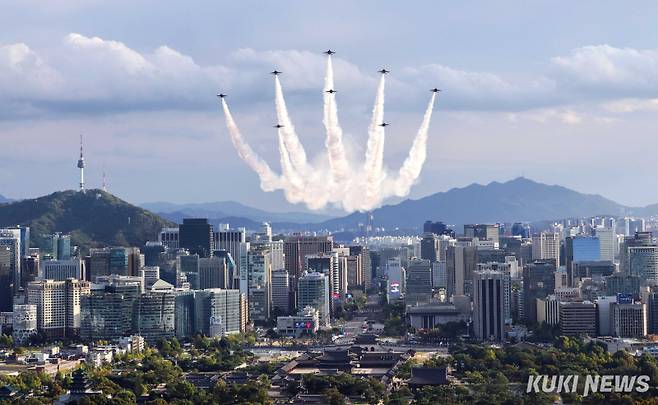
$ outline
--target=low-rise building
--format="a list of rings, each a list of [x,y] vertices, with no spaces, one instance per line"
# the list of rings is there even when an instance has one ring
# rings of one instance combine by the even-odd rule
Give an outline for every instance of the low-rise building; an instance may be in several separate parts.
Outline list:
[[[279,316],[277,319],[277,330],[279,334],[283,336],[297,338],[315,334],[319,328],[319,311],[313,307],[307,306],[296,315],[290,316]]]

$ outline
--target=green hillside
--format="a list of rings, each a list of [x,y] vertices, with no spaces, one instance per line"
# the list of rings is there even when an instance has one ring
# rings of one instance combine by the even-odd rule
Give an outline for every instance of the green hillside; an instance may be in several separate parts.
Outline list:
[[[148,211],[130,204],[106,192],[99,190],[88,190],[84,193],[69,191],[57,192],[40,198],[23,200],[13,203],[0,205],[0,226],[23,225],[30,226],[32,239],[38,246],[43,239],[43,235],[59,232],[71,234],[72,243],[86,249],[91,247],[110,246],[141,246],[148,240],[156,240],[160,229],[173,224]]]

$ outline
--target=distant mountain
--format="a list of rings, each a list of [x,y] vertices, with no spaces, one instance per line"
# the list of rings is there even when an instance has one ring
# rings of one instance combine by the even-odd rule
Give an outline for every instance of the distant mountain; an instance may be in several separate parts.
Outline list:
[[[375,226],[391,229],[398,228],[420,228],[425,220],[438,220],[459,226],[468,223],[486,223],[523,221],[532,222],[573,217],[583,217],[599,215],[617,215],[632,214],[639,215],[638,212],[647,212],[648,207],[644,209],[627,207],[598,195],[580,193],[561,186],[543,184],[522,177],[502,183],[493,182],[486,185],[474,184],[461,188],[455,188],[445,192],[441,192],[415,200],[405,200],[398,204],[385,206],[373,211],[374,222]],[[322,226],[328,229],[354,229],[358,224],[367,221],[364,213],[354,213],[347,216],[323,222]],[[658,203],[654,208],[658,213]]]
[[[201,203],[185,204],[177,204],[165,202],[143,203],[141,207],[164,216],[169,217],[172,215],[180,218],[189,217],[216,218],[235,217],[247,219],[258,223],[265,222],[319,223],[332,218],[331,216],[306,212],[289,212],[283,213],[273,212],[269,212],[244,205],[240,203],[232,201],[224,201],[220,202]]]
[[[13,200],[3,196],[4,195],[0,195],[0,204],[3,204],[12,202]]]
[[[38,244],[43,235],[52,233],[56,231],[71,234],[73,244],[85,247],[110,246],[141,246],[148,240],[155,240],[161,228],[174,224],[148,211],[130,204],[106,192],[99,190],[87,190],[86,193],[71,191],[56,192],[52,194],[34,199],[28,199],[0,206],[0,226],[27,225],[31,227],[31,236]]]

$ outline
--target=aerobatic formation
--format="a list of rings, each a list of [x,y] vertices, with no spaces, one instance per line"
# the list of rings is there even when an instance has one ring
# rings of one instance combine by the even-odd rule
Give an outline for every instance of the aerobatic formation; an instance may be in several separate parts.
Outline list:
[[[288,113],[279,76],[282,72],[275,70],[271,72],[274,78],[277,124],[273,126],[277,131],[281,173],[274,172],[266,161],[259,156],[244,139],[231,114],[224,94],[218,94],[225,115],[227,128],[232,142],[239,156],[259,176],[261,187],[264,191],[282,190],[290,203],[303,203],[311,209],[320,209],[330,204],[338,205],[346,211],[368,211],[378,207],[384,199],[393,196],[402,197],[408,195],[412,186],[419,176],[426,158],[427,137],[433,108],[439,89],[434,88],[422,121],[406,159],[396,174],[388,174],[383,162],[385,137],[385,129],[389,124],[384,121],[385,80],[389,71],[385,69],[380,70],[380,77],[369,127],[365,158],[360,162],[350,161],[344,145],[342,128],[339,123],[331,55],[335,52],[328,50],[327,54],[326,71],[323,92],[323,121],[326,133],[325,147],[329,166],[328,170],[308,160],[307,155]]]

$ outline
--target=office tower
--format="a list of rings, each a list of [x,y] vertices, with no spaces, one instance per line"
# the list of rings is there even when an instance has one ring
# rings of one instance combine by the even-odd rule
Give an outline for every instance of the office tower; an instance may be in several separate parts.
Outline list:
[[[557,325],[559,322],[559,306],[560,300],[554,295],[548,295],[545,299],[538,298],[536,299],[537,317],[537,322],[541,324],[542,323],[546,323],[550,325]]]
[[[24,345],[29,342],[29,338],[38,333],[37,314],[37,306],[28,304],[19,304],[15,303],[13,307],[12,330],[12,336],[15,345]]]
[[[185,274],[189,282],[192,289],[200,289],[199,282],[199,261],[200,259],[198,255],[184,255],[184,254],[177,257],[176,262],[177,273],[178,272]]]
[[[620,293],[627,294],[631,294],[635,297],[639,296],[642,283],[641,277],[637,276],[614,273],[613,275],[604,278],[606,283],[606,295],[611,296],[615,296]]]
[[[221,288],[226,288],[228,279],[228,267],[225,258],[215,256],[211,257],[198,259],[198,289]]]
[[[76,258],[77,259],[61,260],[50,260],[41,262],[42,268],[42,275],[44,279],[50,279],[59,281],[63,281],[70,278],[81,280],[84,279],[82,264],[81,260]]]
[[[195,297],[197,291],[191,290],[177,290],[175,293],[175,337],[180,340],[193,337],[196,333],[196,328]]]
[[[610,304],[611,320],[611,332],[612,336],[623,338],[644,338],[647,334],[647,309],[645,304],[640,302],[634,303],[631,298],[626,302],[621,302],[618,295],[617,301]]]
[[[600,246],[600,260],[607,261],[614,261],[616,253],[617,240],[615,231],[613,227],[598,226],[594,228],[594,235],[599,238]]]
[[[346,257],[347,263],[347,286],[348,290],[363,289],[365,286],[365,279],[363,270],[362,259],[361,255],[351,255]]]
[[[624,235],[629,236],[633,235],[636,233],[640,233],[645,232],[645,220],[642,218],[636,218],[626,217],[621,219],[618,225],[619,225],[620,230]]]
[[[129,335],[134,332],[133,317],[135,303],[143,291],[143,278],[128,276],[111,275],[109,276],[101,276],[89,295],[82,296],[80,302],[80,312],[81,326],[80,335],[83,340],[92,341],[100,339],[110,340]]]
[[[290,301],[290,277],[285,269],[272,270],[272,285],[271,289],[272,293],[272,312],[276,311],[277,313],[286,315],[291,312]]]
[[[576,336],[580,335],[597,336],[597,308],[595,303],[584,301],[586,302],[561,302],[559,315],[560,333],[566,336]]]
[[[582,262],[572,262],[572,273],[575,280],[584,278],[601,279],[604,277],[611,276],[615,270],[615,264],[610,261],[584,261]]]
[[[72,279],[63,281],[45,280],[35,281],[28,284],[27,303],[37,307],[37,328],[49,338],[59,338],[78,335],[80,327],[80,297],[90,293],[90,287],[89,282]]]
[[[532,237],[532,260],[542,260],[553,259],[558,266],[560,262],[560,234],[556,232],[541,232],[540,234]]]
[[[109,248],[95,249],[90,249],[89,270],[89,280],[93,282],[99,276],[105,276],[110,274],[110,255],[111,253]]]
[[[439,252],[440,246],[438,236],[432,233],[425,233],[421,240],[421,249],[420,258],[434,262],[438,261],[440,256]]]
[[[236,262],[230,252],[222,249],[213,251],[213,257],[218,257],[224,260],[226,264],[227,268],[226,288],[231,289],[239,289],[239,275]]]
[[[330,296],[329,277],[321,273],[314,272],[302,274],[298,281],[297,296],[297,308],[303,308],[310,306],[318,310],[319,314],[320,327],[326,327],[330,325]]]
[[[640,277],[643,283],[650,285],[658,285],[658,246],[630,246],[627,250],[628,254],[629,274],[631,275]]]
[[[227,251],[235,261],[236,269],[231,278],[232,278],[230,285],[235,286],[239,284],[239,275],[241,270],[240,263],[241,245],[246,242],[246,233],[245,228],[230,229],[227,224],[220,224],[220,229],[213,234],[215,246],[215,249]]]
[[[569,282],[568,274],[565,267],[561,266],[556,269],[555,274],[555,289],[568,287],[568,286],[572,284]]]
[[[462,296],[470,292],[470,285],[472,281],[472,275],[476,268],[477,260],[477,248],[474,246],[469,246],[461,242],[458,245],[448,246],[446,258],[447,293],[448,297],[456,295]]]
[[[329,253],[327,254],[314,254],[306,256],[306,264],[305,269],[309,272],[315,272],[324,274],[328,276],[331,296],[333,298],[340,298],[340,292],[341,288],[339,270],[338,255],[333,253]]]
[[[307,236],[296,235],[287,237],[284,241],[285,268],[294,280],[293,285],[297,285],[296,281],[304,270],[306,256],[332,252],[333,246],[333,240],[332,236]]]
[[[147,292],[140,295],[135,304],[135,308],[133,312],[133,323],[136,333],[143,337],[146,342],[153,345],[161,339],[170,339],[174,337],[175,329],[175,295],[173,291],[171,292]]]
[[[202,333],[207,336],[223,336],[243,332],[245,328],[247,316],[246,315],[247,309],[243,307],[244,297],[239,290],[211,289],[194,291],[194,308],[195,312],[194,327],[195,333]]]
[[[259,322],[266,322],[269,318],[271,313],[272,287],[272,270],[270,260],[269,251],[261,249],[254,249],[248,253],[248,265],[247,269],[248,275],[248,292],[247,296],[249,308],[249,319]]]
[[[658,288],[653,287],[650,293],[647,298],[648,325],[648,332],[651,334],[658,334]]]
[[[406,277],[404,268],[401,265],[400,258],[389,258],[384,266],[384,275],[386,279],[387,286],[386,290],[387,294],[387,302],[390,302],[402,299],[405,289],[405,282]]]
[[[512,236],[518,236],[522,238],[529,238],[530,236],[530,229],[529,225],[517,222],[513,224],[511,228],[511,232]]]
[[[24,289],[26,288],[28,283],[35,280],[39,277],[40,267],[40,262],[39,255],[38,251],[32,255],[28,256],[24,256],[21,260],[21,283],[20,287]],[[0,247],[0,256],[2,256],[3,249],[4,248]],[[0,264],[0,274],[2,274],[2,264]],[[2,263],[2,258],[0,258],[0,263]],[[1,280],[0,283],[4,283]]]
[[[631,236],[624,237],[620,244],[619,257],[620,272],[624,274],[630,274],[630,258],[629,249],[632,247],[650,247],[655,245],[652,236],[651,232],[638,232]]]
[[[71,257],[71,235],[59,235],[57,241],[57,256],[56,256],[58,260],[69,260]]]
[[[431,265],[428,260],[418,259],[412,259],[407,269],[406,289],[405,296],[405,303],[408,305],[416,305],[430,302],[432,298],[432,282]]]
[[[543,299],[554,292],[555,286],[555,267],[553,263],[542,262],[536,261],[525,266],[523,276],[523,293],[524,311],[526,322],[537,322],[536,298]]]
[[[12,254],[10,246],[0,246],[0,310],[4,312],[13,305],[13,300],[14,290],[13,285],[14,277],[14,273],[12,269]]]
[[[505,327],[506,323],[511,323],[511,319],[509,310],[510,306],[510,283],[509,276],[501,271],[485,270],[474,272],[473,287],[473,323],[476,338],[480,340],[488,340],[501,342],[505,340]]]
[[[158,242],[162,244],[165,248],[174,250],[179,249],[179,228],[162,228],[158,236]]]
[[[209,257],[215,249],[214,242],[214,238],[212,225],[208,223],[208,219],[198,218],[184,218],[183,223],[179,227],[179,248],[186,249],[192,254],[198,254],[200,257],[205,258]]]
[[[471,238],[477,238],[481,240],[491,240],[495,244],[499,243],[499,224],[468,224],[464,226],[464,236]]]
[[[372,264],[369,249],[363,246],[355,245],[357,246],[349,246],[349,252],[350,256],[357,257],[360,262],[361,271],[363,279],[362,284],[365,289],[369,289],[372,285],[372,280],[373,276],[372,271]],[[349,285],[349,279],[348,282]]]
[[[160,266],[144,266],[140,271],[140,275],[143,279],[144,289],[150,289],[160,278]]]
[[[598,332],[599,336],[611,336],[611,327],[612,323],[611,304],[616,302],[618,297],[614,296],[601,296],[596,298],[597,311],[598,317]]]
[[[442,222],[433,222],[428,220],[424,223],[423,228],[423,232],[427,232],[432,233],[436,235],[445,235],[453,237],[456,235],[453,230],[448,228],[448,226]]]
[[[573,255],[572,260],[577,262],[586,261],[596,261],[600,260],[600,241],[598,237],[578,236],[572,238],[573,250]]]
[[[155,242],[147,241],[145,245],[142,250],[144,257],[144,266],[161,266],[161,254],[165,253],[166,249],[164,245],[160,242]]]
[[[103,288],[102,290],[92,290],[90,294],[81,298],[81,327],[80,336],[85,341],[92,341],[102,339],[111,340],[126,336],[130,334],[132,330],[132,304],[134,301],[132,296],[127,296],[119,292],[112,292]],[[124,310],[130,302],[130,311]]]
[[[431,264],[432,272],[432,288],[440,288],[444,289],[447,287],[446,262],[434,262]]]
[[[0,312],[11,312],[13,308],[13,297],[18,291],[21,281],[21,228],[5,228],[0,230],[0,248],[3,262],[0,266],[0,280],[2,283],[0,286]]]

